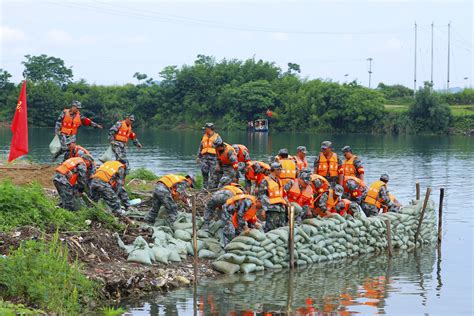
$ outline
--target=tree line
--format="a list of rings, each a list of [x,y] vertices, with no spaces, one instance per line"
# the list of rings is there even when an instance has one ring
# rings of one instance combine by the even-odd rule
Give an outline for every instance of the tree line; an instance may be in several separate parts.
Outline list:
[[[356,82],[340,83],[318,79],[310,80],[300,77],[300,65],[290,62],[286,71],[271,62],[253,59],[242,60],[232,59],[217,60],[212,56],[198,55],[193,65],[167,66],[159,73],[160,81],[141,73],[134,73],[136,84],[126,84],[119,86],[110,86],[89,84],[83,79],[74,81],[71,67],[66,66],[62,59],[44,55],[34,56],[26,55],[23,64],[25,68],[24,74],[28,79],[28,96],[29,118],[31,126],[53,126],[58,114],[74,100],[81,101],[84,113],[99,123],[107,125],[129,113],[135,113],[138,125],[165,128],[197,128],[207,121],[213,121],[220,129],[245,129],[247,121],[265,117],[266,110],[271,110],[270,126],[276,130],[352,132],[442,132],[448,129],[452,121],[451,111],[444,96],[433,92],[428,83],[412,99],[413,90],[399,85],[389,86],[381,83],[376,89],[367,89]],[[0,121],[10,121],[18,95],[20,84],[11,83],[9,72],[0,68]],[[384,106],[391,100],[408,100],[410,107],[408,113],[401,115],[387,112]],[[472,90],[465,90],[459,94],[451,94],[448,98],[463,103],[474,103],[474,94]]]

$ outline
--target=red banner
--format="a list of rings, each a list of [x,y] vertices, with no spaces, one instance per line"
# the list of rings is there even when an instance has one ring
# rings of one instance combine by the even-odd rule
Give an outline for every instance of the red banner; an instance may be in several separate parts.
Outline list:
[[[28,153],[28,132],[27,109],[26,82],[24,79],[19,98],[17,103],[15,112],[11,127],[12,135],[12,140],[10,148],[10,152],[8,161],[10,162]]]

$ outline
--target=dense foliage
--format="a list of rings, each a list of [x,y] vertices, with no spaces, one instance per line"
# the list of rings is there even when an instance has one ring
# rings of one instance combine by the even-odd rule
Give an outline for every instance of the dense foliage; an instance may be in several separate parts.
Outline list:
[[[241,60],[225,59],[218,61],[209,56],[199,55],[193,64],[189,65],[165,67],[159,74],[161,81],[157,81],[143,73],[132,74],[138,84],[125,84],[121,86],[104,86],[89,84],[84,80],[72,81],[72,71],[61,59],[44,55],[36,56],[27,55],[24,64],[28,80],[28,100],[30,124],[37,126],[52,126],[60,111],[74,100],[80,100],[84,107],[83,112],[99,123],[108,127],[127,113],[133,112],[137,119],[137,125],[171,128],[198,128],[206,121],[214,121],[220,129],[244,129],[248,120],[263,118],[268,108],[274,114],[270,121],[271,127],[280,130],[297,130],[356,132],[397,132],[406,131],[405,124],[393,126],[393,120],[388,121],[384,104],[413,104],[413,90],[400,85],[389,86],[382,83],[375,89],[368,89],[355,82],[341,84],[320,79],[308,80],[299,77],[300,65],[288,63],[288,68],[285,72],[273,63],[254,59]],[[10,74],[0,68],[0,121],[10,121],[19,91],[19,85],[12,84],[9,80]],[[448,98],[456,102],[474,103],[472,90],[465,90],[457,94],[450,94]],[[443,122],[434,122],[439,116],[430,114],[431,120],[417,121],[415,125],[434,123],[433,128],[424,127],[413,130],[436,130]]]

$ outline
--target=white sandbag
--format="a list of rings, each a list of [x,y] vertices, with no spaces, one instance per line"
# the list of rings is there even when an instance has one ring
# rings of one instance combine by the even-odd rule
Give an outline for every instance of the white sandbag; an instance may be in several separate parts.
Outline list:
[[[105,162],[115,160],[115,155],[112,149],[111,145],[110,145],[105,152],[101,155],[99,159],[101,162]]]
[[[166,248],[158,246],[154,246],[152,249],[152,250],[154,254],[155,261],[167,264],[169,259],[170,254],[170,250]]]
[[[151,265],[151,258],[149,249],[145,248],[146,249],[136,249],[131,251],[127,259],[127,261],[132,262],[143,263],[141,264]]]
[[[58,153],[61,149],[61,144],[58,135],[55,135],[53,139],[52,140],[49,145],[49,149],[51,153],[53,155]]]
[[[236,264],[231,263],[224,261],[214,261],[213,263],[212,261],[212,266],[216,271],[227,274],[233,274],[239,271],[240,270],[240,266]]]

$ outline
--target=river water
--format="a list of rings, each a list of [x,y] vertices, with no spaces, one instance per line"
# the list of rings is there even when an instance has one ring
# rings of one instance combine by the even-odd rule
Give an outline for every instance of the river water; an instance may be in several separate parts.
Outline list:
[[[307,145],[311,162],[317,153],[321,140],[332,140],[336,149],[350,144],[355,153],[362,158],[366,171],[367,182],[374,180],[383,172],[387,172],[391,178],[389,185],[391,190],[402,203],[406,203],[415,196],[415,181],[421,182],[423,196],[428,185],[433,189],[432,198],[438,203],[440,187],[446,188],[443,222],[443,242],[439,252],[435,247],[426,247],[416,253],[396,252],[391,260],[383,255],[369,256],[318,265],[294,271],[266,272],[260,275],[221,277],[211,280],[200,280],[196,290],[192,287],[177,290],[165,295],[153,295],[144,300],[122,302],[132,315],[150,315],[163,314],[174,315],[213,314],[250,315],[263,312],[294,314],[334,313],[346,315],[354,313],[370,314],[437,315],[472,315],[474,311],[473,239],[474,231],[474,138],[455,136],[340,135],[296,133],[272,133],[266,134],[239,132],[222,132],[222,136],[228,143],[243,143],[250,149],[252,158],[265,160],[283,147],[287,147],[293,153],[298,145]],[[201,135],[201,131],[167,131],[146,129],[136,131],[144,146],[141,150],[130,147],[129,156],[132,168],[147,167],[159,174],[174,172],[200,172],[194,160]],[[52,131],[48,129],[30,129],[30,160],[49,163],[48,145],[52,137]],[[99,156],[107,147],[107,132],[81,128],[77,142],[90,150],[94,156]],[[7,158],[10,133],[7,129],[0,129],[0,160]]]

